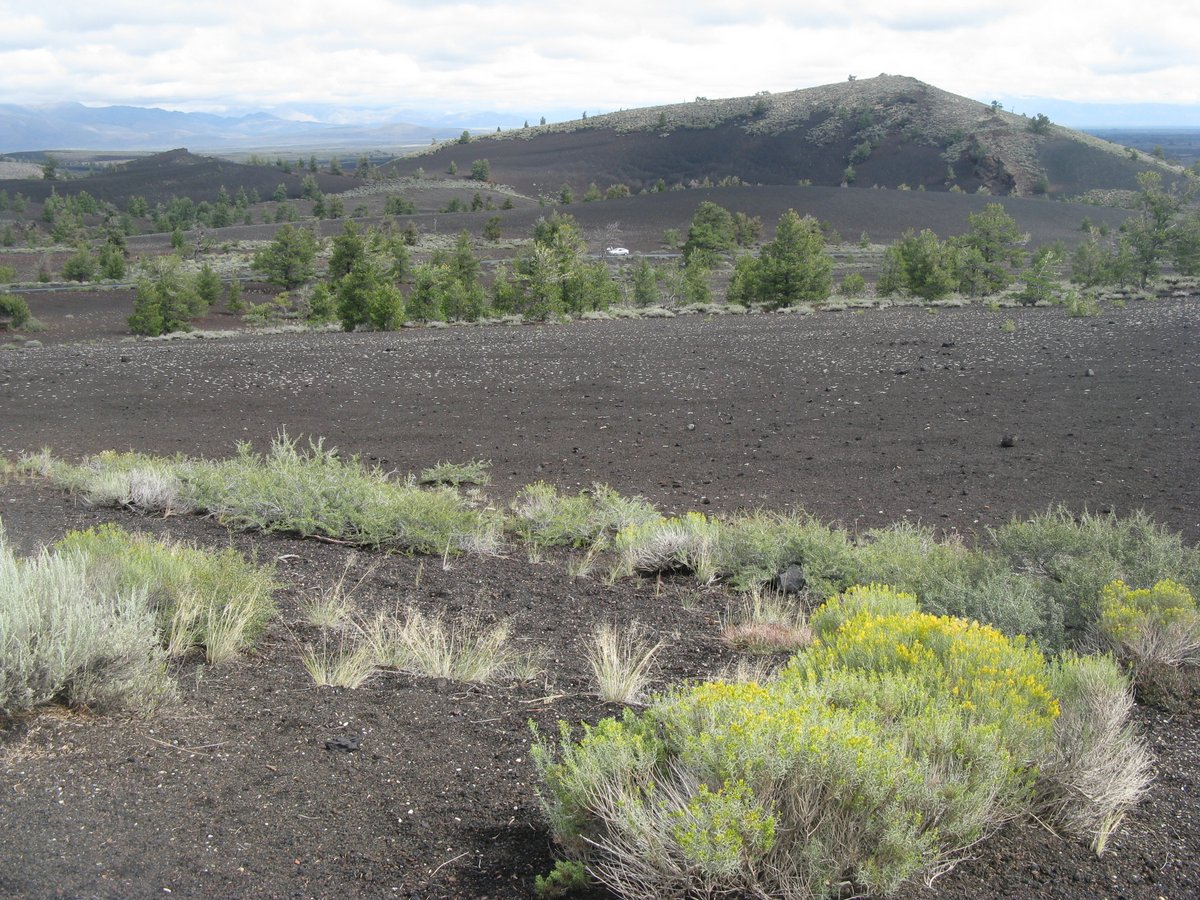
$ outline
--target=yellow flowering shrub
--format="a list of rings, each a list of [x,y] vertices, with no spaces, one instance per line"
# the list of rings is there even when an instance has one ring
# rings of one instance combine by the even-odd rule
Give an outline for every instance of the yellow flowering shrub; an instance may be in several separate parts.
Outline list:
[[[875,615],[902,614],[918,610],[917,598],[912,594],[896,590],[888,585],[872,583],[865,585],[855,585],[831,597],[810,616],[810,626],[817,636],[827,636],[837,631],[845,621],[862,613],[870,613]]]
[[[748,857],[759,857],[771,849],[775,839],[775,818],[765,812],[759,800],[745,781],[725,781],[715,792],[702,783],[684,808],[672,813],[674,824],[671,833],[687,861],[697,866],[708,875],[720,877],[735,874]]]
[[[1101,592],[1099,626],[1101,632],[1112,641],[1122,655],[1140,662],[1151,662],[1173,665],[1200,660],[1200,616],[1195,599],[1187,586],[1171,580],[1160,580],[1149,589],[1131,589],[1124,581],[1116,580],[1106,585]]]
[[[1050,752],[1058,704],[1050,692],[1045,661],[1037,648],[976,623],[918,612],[914,598],[877,585],[844,593],[823,612],[827,627],[822,638],[796,656],[779,675],[763,683],[715,681],[681,687],[655,700],[645,712],[602,722],[576,740],[564,729],[558,748],[540,742],[534,752],[546,786],[541,797],[560,844],[580,857],[593,875],[625,895],[698,895],[737,891],[781,897],[820,897],[840,885],[887,894],[908,880],[946,868],[966,848],[1005,820],[1029,809],[1039,762]]]

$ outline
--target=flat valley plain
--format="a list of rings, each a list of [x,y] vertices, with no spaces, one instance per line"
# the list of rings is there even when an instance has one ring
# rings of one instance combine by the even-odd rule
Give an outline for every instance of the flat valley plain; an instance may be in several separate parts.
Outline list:
[[[572,493],[598,482],[650,499],[667,512],[802,508],[823,520],[857,531],[908,519],[984,542],[987,528],[1061,503],[1075,511],[1145,511],[1193,544],[1200,538],[1200,310],[1196,297],[1169,297],[1073,319],[1060,309],[905,308],[803,315],[693,316],[656,320],[261,336],[163,342],[79,341],[0,351],[0,453],[9,458],[46,447],[71,460],[109,448],[214,457],[231,455],[240,440],[264,449],[282,428],[403,474],[440,461],[491,460],[493,502],[505,505],[522,485],[541,479]],[[277,566],[281,613],[257,651],[221,668],[186,662],[178,672],[182,701],[150,719],[47,712],[8,723],[1,738],[0,893],[11,896],[121,897],[140,896],[527,896],[554,858],[537,805],[527,722],[590,721],[620,711],[594,699],[583,651],[598,622],[639,620],[667,642],[655,684],[710,675],[735,660],[718,635],[730,594],[682,580],[571,578],[562,555],[532,563],[517,545],[500,559],[384,557],[311,541],[232,532],[198,516],[142,517],[122,510],[90,507],[33,478],[11,475],[0,486],[0,512],[10,539],[25,552],[101,521],[246,553]],[[1170,716],[1140,708],[1136,716],[1159,760],[1155,784],[1099,860],[1084,846],[1032,824],[1009,827],[921,897],[1186,897],[1200,887],[1200,746],[1197,713]],[[510,622],[520,648],[543,651],[546,675],[533,683],[476,687],[384,673],[357,691],[315,687],[300,662],[300,647],[316,635],[300,618],[299,603],[335,582],[347,567],[366,578],[356,598],[364,615],[407,606]],[[102,297],[60,295],[42,309],[30,294],[35,314],[52,327],[103,309]],[[349,734],[362,739],[357,753],[327,751],[325,742]]]

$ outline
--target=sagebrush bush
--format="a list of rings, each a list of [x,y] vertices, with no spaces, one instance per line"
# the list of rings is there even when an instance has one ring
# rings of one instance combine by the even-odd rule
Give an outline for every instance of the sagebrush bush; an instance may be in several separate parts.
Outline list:
[[[26,459],[24,467],[43,473],[92,502],[114,503],[149,510],[204,511],[233,527],[333,538],[373,548],[390,548],[441,555],[465,551],[486,554],[498,552],[502,531],[501,516],[477,508],[449,488],[420,489],[413,480],[395,482],[379,469],[367,467],[355,456],[345,459],[316,440],[304,448],[282,432],[273,442],[268,453],[260,455],[241,443],[234,458],[210,462],[183,458],[164,459],[135,454],[103,453],[76,467],[55,461],[48,453]]]
[[[1127,720],[1134,704],[1129,682],[1110,656],[1080,656],[1067,651],[1050,666],[1050,686],[1060,703],[1060,714],[1054,725],[1054,744],[1050,754],[1040,767],[1038,801],[1044,815],[1078,836],[1089,838],[1097,854],[1103,853],[1108,838],[1128,810],[1135,805],[1148,788],[1152,776],[1153,756]]]
[[[473,460],[463,463],[441,462],[422,470],[418,481],[423,484],[442,484],[456,487],[466,484],[485,485],[490,482],[491,461]]]
[[[73,490],[83,494],[88,503],[125,506],[146,512],[191,512],[195,503],[187,484],[192,469],[199,464],[181,457],[163,458],[137,453],[104,452],[89,458],[81,466],[57,479]]]
[[[1005,571],[998,571],[973,580],[943,582],[936,590],[922,597],[922,607],[929,612],[972,619],[991,624],[1007,636],[1026,635],[1047,652],[1062,650],[1065,637],[1062,606],[1044,591],[1041,579],[1036,576]]]
[[[98,707],[125,707],[146,710],[172,695],[154,609],[141,585],[112,590],[99,585],[91,575],[87,560],[77,552],[45,551],[32,559],[18,560],[10,550],[0,526],[0,712],[10,713],[51,702]]]
[[[1125,582],[1118,580],[1104,586],[1100,599],[1099,630],[1123,658],[1127,659],[1135,666],[1150,664],[1180,665],[1200,663],[1200,616],[1195,599],[1186,586],[1170,580],[1163,580],[1146,589],[1131,589]]]
[[[308,536],[331,537],[375,548],[391,547],[420,553],[495,552],[499,543],[499,527],[493,516],[474,508],[455,491],[442,488],[423,490],[411,482],[394,483],[382,470],[365,466],[356,456],[344,460],[317,440],[304,449],[285,435],[277,437],[266,455],[256,454],[247,444],[240,445],[234,459],[216,462],[203,470],[205,481],[196,485],[198,505],[214,514],[225,524],[270,532],[279,531]]]
[[[1014,521],[991,532],[998,556],[1015,571],[1037,576],[1046,604],[1056,604],[1062,611],[1064,635],[1056,646],[1066,646],[1081,641],[1098,620],[1100,595],[1105,585],[1118,579],[1130,584],[1152,584],[1165,578],[1180,582],[1194,593],[1200,591],[1200,551],[1183,545],[1180,535],[1168,531],[1140,511],[1122,519],[1112,514],[1084,514],[1077,518],[1061,507],[1023,521]]]
[[[769,584],[791,565],[799,565],[803,570],[809,591],[820,600],[844,587],[855,569],[853,548],[843,531],[829,528],[808,515],[797,512],[782,514],[761,511],[737,516],[723,523],[718,554],[718,567],[736,589],[749,590]]]
[[[556,488],[542,480],[521,488],[512,504],[513,528],[526,542],[540,546],[565,546],[582,547],[593,543],[602,537],[614,535],[624,528],[657,520],[660,514],[649,502],[640,497],[625,498],[607,485],[595,484],[590,492],[581,492],[573,496],[559,493]]]
[[[869,530],[856,550],[855,559],[857,571],[853,573],[853,581],[859,583],[877,582],[892,585],[903,591],[915,594],[925,602],[940,596],[948,586],[972,583],[987,571],[989,562],[984,555],[968,549],[955,534],[938,541],[933,529],[902,521],[887,528]]]
[[[764,683],[717,681],[680,688],[656,699],[643,714],[603,720],[576,739],[564,722],[558,741],[536,738],[533,756],[544,781],[540,797],[556,838],[567,854],[584,862],[591,875],[626,896],[702,896],[738,892],[761,896],[815,898],[852,889],[890,893],[906,880],[944,872],[972,842],[1030,807],[1037,766],[1049,754],[1058,710],[1045,661],[1037,650],[980,624],[915,612],[915,599],[875,586],[842,599],[840,625],[828,614],[825,635]],[[878,605],[904,611],[874,616],[863,600],[872,591]]]
[[[221,663],[254,644],[275,612],[272,569],[248,562],[234,550],[208,551],[176,542],[157,540],[146,535],[127,532],[112,523],[85,530],[70,533],[54,546],[57,552],[77,556],[85,562],[90,580],[103,592],[143,591],[171,656],[181,654],[196,646],[204,646],[208,662]]]
[[[615,570],[616,574],[690,572],[703,583],[711,583],[720,573],[718,556],[722,523],[697,512],[689,512],[682,517],[660,518],[648,522],[628,525],[617,533],[613,544],[618,556]]]

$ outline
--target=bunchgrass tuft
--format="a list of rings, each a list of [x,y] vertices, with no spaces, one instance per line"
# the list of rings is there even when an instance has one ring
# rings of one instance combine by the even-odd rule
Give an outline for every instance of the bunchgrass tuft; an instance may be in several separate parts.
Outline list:
[[[652,642],[635,621],[629,628],[623,631],[608,623],[601,625],[594,634],[587,656],[599,696],[606,702],[630,704],[639,702],[649,682],[653,660],[664,645],[663,641]]]
[[[232,548],[214,553],[176,542],[162,541],[109,524],[69,534],[55,546],[56,552],[77,555],[85,562],[89,577],[101,592],[145,591],[170,655],[182,654],[196,646],[203,646],[209,663],[223,662],[252,645],[275,613],[273,572],[247,561]]]
[[[465,463],[440,462],[421,471],[419,479],[421,484],[457,487],[464,485],[487,485],[490,481],[491,461],[473,460]]]
[[[358,689],[378,671],[370,648],[364,645],[341,644],[334,649],[326,642],[320,647],[306,646],[302,651],[301,658],[305,667],[317,685]]]
[[[305,620],[312,626],[325,629],[338,628],[349,624],[353,620],[355,609],[353,594],[372,572],[375,566],[370,567],[353,585],[347,588],[346,583],[350,568],[354,563],[354,555],[347,559],[342,575],[329,589],[317,593],[301,601],[300,607]]]
[[[780,593],[754,590],[726,615],[721,632],[721,640],[733,649],[753,654],[769,654],[783,652],[794,652],[809,645],[812,640],[812,633],[807,624],[803,610],[798,604]]]
[[[508,627],[503,623],[487,625],[468,619],[448,622],[443,615],[428,616],[415,608],[408,610],[403,619],[382,615],[361,628],[365,642],[376,664],[422,676],[468,682],[485,683],[507,678],[526,680],[536,676],[541,669],[532,658],[511,648]]]

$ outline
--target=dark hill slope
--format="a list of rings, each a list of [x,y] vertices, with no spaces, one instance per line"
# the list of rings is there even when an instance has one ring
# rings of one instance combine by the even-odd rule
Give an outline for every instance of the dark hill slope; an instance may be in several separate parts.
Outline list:
[[[395,163],[395,172],[408,175],[420,167],[431,173],[446,171],[452,161],[464,172],[475,159],[488,158],[493,178],[527,191],[550,194],[567,182],[578,192],[594,181],[601,187],[620,181],[636,192],[663,180],[669,185],[737,177],[746,182],[779,185],[803,181],[834,186],[848,179],[853,185],[975,191],[982,187],[994,194],[1032,194],[1041,190],[1066,195],[1136,188],[1136,174],[1149,168],[1175,171],[1152,159],[1131,160],[1120,147],[1086,134],[1050,124],[1035,132],[1030,120],[938,89],[908,77],[883,76],[785,93],[639,109],[476,138],[466,144],[444,144]]]
[[[0,181],[0,187],[11,195],[19,191],[34,202],[43,202],[53,189],[62,196],[85,191],[100,200],[111,202],[123,208],[129,197],[140,195],[151,204],[168,201],[172,196],[189,197],[196,202],[216,200],[222,185],[232,197],[240,187],[249,192],[256,190],[262,199],[269,199],[280,183],[285,184],[289,198],[301,196],[301,183],[305,173],[286,174],[276,167],[245,165],[189,153],[186,149],[178,149],[141,158],[89,177],[65,181],[25,180]],[[337,193],[362,184],[351,176],[315,175],[322,190],[327,193]]]

